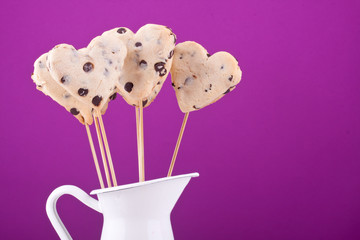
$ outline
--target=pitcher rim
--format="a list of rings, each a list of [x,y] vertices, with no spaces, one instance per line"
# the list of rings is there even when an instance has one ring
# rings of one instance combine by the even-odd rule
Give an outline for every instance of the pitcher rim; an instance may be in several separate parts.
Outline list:
[[[127,189],[141,186],[145,185],[152,184],[164,181],[187,177],[198,177],[199,175],[199,173],[195,172],[193,173],[185,174],[168,177],[159,178],[142,182],[139,182],[127,184],[119,186],[101,189],[98,189],[91,191],[90,195],[93,195],[105,193],[114,191]]]

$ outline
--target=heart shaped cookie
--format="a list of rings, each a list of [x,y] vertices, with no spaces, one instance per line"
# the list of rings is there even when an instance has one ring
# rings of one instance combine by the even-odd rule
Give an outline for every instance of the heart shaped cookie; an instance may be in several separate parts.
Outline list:
[[[46,61],[48,57],[48,53],[45,53],[36,60],[34,64],[34,72],[32,78],[37,87],[37,89],[41,91],[46,95],[51,97],[55,101],[62,106],[81,122],[81,123],[91,125],[93,121],[92,114],[92,108],[83,103],[74,97],[72,95],[53,79],[46,65]],[[103,114],[106,111],[107,103],[102,110]]]
[[[208,53],[201,45],[195,42],[188,41],[179,44],[175,47],[173,63],[171,69],[171,74],[172,84],[175,90],[179,106],[182,112],[184,113],[198,110],[215,102],[234,89],[236,85],[240,82],[242,74],[237,61],[232,55],[226,52],[218,52],[211,56]]]
[[[125,57],[127,53],[126,47],[123,42],[112,34],[105,36],[96,37],[87,48],[76,50],[73,46],[65,44],[58,45],[50,51],[48,56],[47,65],[54,80],[70,93],[74,97],[97,111],[101,111],[107,103],[109,99],[115,97],[116,88],[116,84],[122,73],[122,69]]]
[[[141,101],[144,107],[149,106],[161,89],[168,74],[172,63],[173,51],[175,46],[176,38],[175,34],[168,28],[164,26],[152,24],[147,24],[139,29],[135,34],[129,29],[124,27],[116,28],[104,33],[102,36],[117,34],[118,38],[126,43],[128,53],[126,57],[123,69],[123,74],[117,84],[119,93],[129,105],[138,106]]]

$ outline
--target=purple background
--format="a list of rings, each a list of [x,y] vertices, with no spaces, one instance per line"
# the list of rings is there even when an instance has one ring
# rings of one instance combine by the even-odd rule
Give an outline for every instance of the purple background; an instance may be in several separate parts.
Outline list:
[[[198,171],[201,177],[192,180],[173,211],[172,220],[176,239],[360,239],[360,233],[360,52],[360,1],[269,1],[265,0],[227,1],[74,1],[2,1],[0,9],[1,92],[0,96],[1,122],[0,127],[1,169],[0,180],[2,185],[0,239],[56,239],[57,235],[50,225],[45,212],[45,201],[52,190],[61,185],[74,184],[89,192],[99,186],[84,127],[60,106],[37,90],[30,77],[35,59],[58,43],[69,43],[78,48],[86,46],[92,38],[114,27],[125,26],[135,31],[145,23],[156,23],[170,26],[178,37],[178,42],[193,40],[199,42],[211,53],[224,50],[236,56],[243,71],[243,79],[236,90],[215,104],[190,114],[174,173],[178,174]],[[166,175],[183,116],[177,105],[174,92],[168,79],[157,99],[145,112],[145,145],[146,179],[153,179]],[[137,182],[137,159],[134,109],[119,98],[110,105],[104,119],[119,184]],[[99,239],[103,217],[70,197],[64,196],[58,203],[59,212],[74,239]]]

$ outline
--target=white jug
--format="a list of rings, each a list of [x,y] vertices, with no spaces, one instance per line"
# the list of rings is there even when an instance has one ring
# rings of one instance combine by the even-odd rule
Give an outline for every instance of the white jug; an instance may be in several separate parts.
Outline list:
[[[56,206],[57,201],[63,194],[68,194],[73,196],[89,207],[103,214],[104,219],[101,240],[174,240],[170,219],[170,214],[173,208],[184,189],[192,177],[199,177],[198,173],[188,174],[162,178],[143,182],[102,189],[95,190],[90,193],[92,195],[97,194],[98,200],[91,197],[78,187],[70,185],[61,186],[53,191],[48,198],[46,206],[46,211],[48,216],[60,239],[65,240],[72,239],[62,222],[57,213]]]

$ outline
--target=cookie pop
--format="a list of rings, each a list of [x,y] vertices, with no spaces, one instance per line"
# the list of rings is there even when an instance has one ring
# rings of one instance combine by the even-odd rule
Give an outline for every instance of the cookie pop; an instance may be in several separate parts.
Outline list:
[[[50,74],[49,70],[46,65],[46,61],[48,57],[48,53],[45,53],[36,60],[34,64],[34,72],[31,77],[36,85],[36,88],[43,93],[51,98],[62,106],[81,122],[81,123],[85,125],[89,142],[91,149],[97,173],[101,188],[104,188],[104,185],[99,165],[94,146],[89,127],[92,123],[93,120],[92,117],[91,109],[80,101],[75,98],[69,93],[65,90],[54,80]],[[105,105],[103,111],[105,112],[107,105]]]
[[[117,83],[118,91],[125,101],[136,108],[136,118],[138,147],[139,169],[139,180],[143,182],[145,178],[144,167],[143,123],[143,109],[152,103],[161,89],[166,79],[170,69],[176,40],[176,37],[172,30],[162,25],[148,24],[141,27],[135,34],[129,29],[124,27],[116,28],[104,33],[103,36],[110,34],[117,34],[118,38],[122,40],[126,43],[128,53],[125,59],[123,70],[123,74]]]
[[[58,45],[49,52],[45,58],[46,64],[44,64],[44,59],[42,59],[40,68],[46,65],[49,79],[52,79],[53,87],[66,93],[68,104],[77,104],[78,108],[73,107],[69,110],[76,116],[81,114],[78,118],[80,121],[84,119],[91,147],[93,151],[93,145],[88,125],[92,123],[92,117],[93,115],[96,128],[108,186],[111,187],[110,175],[108,170],[104,147],[101,136],[103,137],[113,182],[114,186],[117,185],[115,173],[107,140],[104,126],[101,115],[105,113],[108,102],[116,98],[116,81],[121,77],[124,60],[127,53],[126,47],[122,41],[112,35],[104,36],[94,38],[87,48],[77,50],[70,45],[64,44]],[[52,98],[62,104],[64,100],[59,101],[58,93],[54,90],[51,94]],[[39,80],[40,86],[43,78],[40,76]],[[95,160],[96,154],[93,155]]]
[[[46,65],[46,61],[48,57],[48,53],[45,53],[36,60],[34,64],[34,72],[31,77],[36,85],[36,88],[43,93],[51,98],[62,106],[83,124],[91,125],[93,121],[92,117],[91,108],[85,104],[75,98],[67,91],[58,84],[52,77]],[[107,105],[103,107],[107,108]]]
[[[199,43],[188,41],[179,44],[175,47],[173,63],[171,69],[171,77],[176,96],[180,109],[185,115],[170,166],[167,176],[171,176],[180,144],[186,124],[190,112],[201,109],[217,101],[230,92],[235,89],[236,85],[240,82],[242,73],[236,59],[230,54],[226,52],[217,52],[211,56]]]

